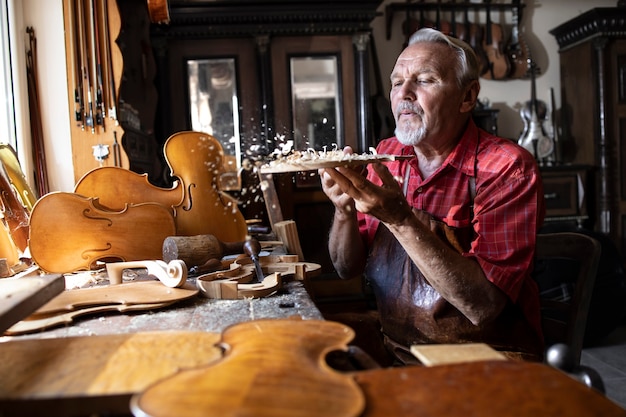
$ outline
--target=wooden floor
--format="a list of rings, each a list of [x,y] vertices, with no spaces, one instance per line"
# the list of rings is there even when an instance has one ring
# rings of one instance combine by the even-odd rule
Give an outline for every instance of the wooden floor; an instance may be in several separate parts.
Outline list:
[[[581,364],[595,369],[602,377],[605,387],[607,397],[614,402],[626,409],[626,321],[599,343],[592,347],[588,347],[583,349],[581,360]]]

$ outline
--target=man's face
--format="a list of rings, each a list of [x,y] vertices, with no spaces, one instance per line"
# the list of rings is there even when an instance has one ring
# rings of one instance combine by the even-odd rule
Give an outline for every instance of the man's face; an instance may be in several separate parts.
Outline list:
[[[458,87],[456,75],[456,55],[445,45],[433,43],[418,43],[407,47],[399,56],[390,78],[392,84],[390,94],[391,104],[396,123],[396,135],[402,144],[414,146],[425,140],[431,141],[440,137],[444,140],[449,139],[445,134],[453,134],[455,126],[454,122],[459,114],[463,93]]]

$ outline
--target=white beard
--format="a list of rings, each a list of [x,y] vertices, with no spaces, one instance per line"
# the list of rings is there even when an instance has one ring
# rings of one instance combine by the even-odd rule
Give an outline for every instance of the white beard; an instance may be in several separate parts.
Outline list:
[[[414,130],[408,122],[400,125],[396,124],[395,134],[400,143],[406,146],[414,146],[421,142],[426,135],[427,129],[424,119],[424,112],[418,105],[403,101],[398,106],[396,110],[396,114],[400,115],[403,110],[409,110],[415,112],[421,118],[422,126]]]
[[[403,129],[402,130],[396,126],[395,134],[399,142],[406,146],[414,146],[422,141],[426,134],[426,127],[423,125],[417,129],[409,129],[411,130]]]

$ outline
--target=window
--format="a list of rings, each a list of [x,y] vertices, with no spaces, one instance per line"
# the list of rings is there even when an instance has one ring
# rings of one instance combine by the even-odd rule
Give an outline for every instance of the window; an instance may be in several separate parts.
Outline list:
[[[14,96],[11,67],[11,63],[8,14],[8,4],[7,0],[0,0],[0,97],[0,142],[11,144],[15,149],[16,145],[15,112],[14,107]]]

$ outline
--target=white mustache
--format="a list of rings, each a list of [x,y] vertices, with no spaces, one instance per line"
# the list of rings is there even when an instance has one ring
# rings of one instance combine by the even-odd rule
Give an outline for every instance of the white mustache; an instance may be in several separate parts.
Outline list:
[[[410,111],[419,115],[423,115],[423,109],[418,105],[411,102],[405,101],[401,102],[400,102],[396,108],[396,114],[399,114],[404,111]]]

